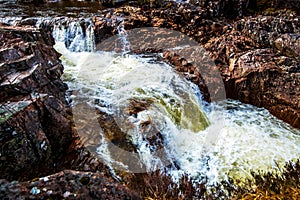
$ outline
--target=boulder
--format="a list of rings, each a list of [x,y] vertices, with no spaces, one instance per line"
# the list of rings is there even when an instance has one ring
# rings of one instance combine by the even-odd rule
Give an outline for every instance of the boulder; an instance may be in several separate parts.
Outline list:
[[[300,65],[294,59],[275,53],[270,49],[256,49],[258,50],[253,50],[236,55],[233,61],[233,69],[230,73],[230,77],[226,84],[227,86],[228,96],[232,98],[238,99],[243,102],[251,104],[260,107],[264,107],[269,110],[272,114],[297,128],[300,128],[300,102],[298,97],[300,96],[300,73],[299,69]]]

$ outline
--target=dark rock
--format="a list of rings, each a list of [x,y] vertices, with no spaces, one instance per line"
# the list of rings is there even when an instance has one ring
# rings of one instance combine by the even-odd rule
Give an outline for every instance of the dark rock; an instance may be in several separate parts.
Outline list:
[[[137,194],[134,193],[124,186],[120,184],[115,183],[102,175],[97,173],[74,171],[70,170],[67,170],[48,176],[40,178],[25,182],[8,182],[5,180],[0,180],[0,198],[3,199],[129,199],[140,199]]]
[[[269,49],[259,49],[236,55],[237,59],[233,61],[234,65],[232,72],[230,72],[230,78],[227,84],[228,91],[234,91],[229,96],[229,97],[238,99],[243,102],[258,106],[267,108],[272,114],[285,121],[297,128],[300,128],[300,115],[299,110],[300,106],[298,98],[300,94],[300,78],[299,63],[290,58],[276,54]]]
[[[71,127],[69,122],[66,117],[64,106],[60,101],[52,96],[40,94],[42,95],[36,97],[30,96],[20,99],[16,102],[10,102],[1,105],[1,109],[5,112],[4,115],[8,113],[4,122],[1,123],[1,158],[0,168],[1,172],[1,178],[5,178],[11,180],[24,180],[35,177],[40,175],[52,173],[57,170],[58,164],[64,160],[63,155],[66,154],[66,150],[63,146],[68,146],[71,142]]]
[[[1,53],[0,60],[0,72],[1,76],[0,85],[2,95],[0,98],[1,105],[0,135],[0,160],[1,178],[5,178],[9,180],[25,180],[39,175],[51,173],[57,170],[58,164],[64,160],[63,156],[67,153],[65,147],[70,145],[72,141],[72,133],[71,124],[67,117],[65,106],[65,91],[67,88],[60,78],[63,68],[59,60],[60,55],[49,45],[53,45],[53,40],[51,35],[33,28],[7,27],[0,27],[0,49]]]
[[[55,51],[52,47],[54,43],[52,36],[46,31],[41,32],[37,29],[28,27],[0,27],[0,36],[1,40],[0,45],[0,72],[1,76],[0,83],[1,92],[0,101],[0,161],[1,177],[10,180],[27,180],[31,178],[56,172],[64,168],[96,171],[97,170],[106,170],[105,166],[86,150],[83,146],[79,137],[72,128],[71,114],[66,111],[65,93],[67,88],[60,78],[62,74],[63,68],[59,60],[60,54]]]
[[[234,27],[237,31],[241,31],[244,35],[248,36],[256,42],[261,48],[266,48],[274,46],[274,42],[280,35],[289,33],[290,34],[299,33],[300,29],[300,22],[299,18],[295,13],[291,12],[282,11],[274,15],[276,16],[266,15],[268,16],[261,15],[254,17],[245,18],[234,23]]]
[[[284,34],[278,37],[274,42],[274,46],[284,55],[288,57],[292,57],[296,59],[299,63],[300,61],[300,34],[294,33],[296,34]]]
[[[231,18],[242,17],[249,14],[266,11],[275,11],[281,9],[295,10],[299,15],[300,5],[299,1],[295,0],[194,0],[190,1],[195,5],[197,5],[208,8],[210,10],[213,17],[224,17]]]

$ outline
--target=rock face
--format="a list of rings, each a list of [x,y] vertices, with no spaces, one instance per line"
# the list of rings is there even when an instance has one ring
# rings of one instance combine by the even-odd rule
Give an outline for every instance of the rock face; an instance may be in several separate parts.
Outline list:
[[[63,67],[60,63],[58,53],[52,49],[53,41],[52,37],[48,34],[32,28],[22,28],[0,27],[0,36],[1,40],[0,44],[1,54],[0,61],[1,65],[0,69],[1,77],[0,89],[1,93],[0,101],[1,103],[0,150],[0,161],[1,178],[5,178],[11,180],[24,180],[44,173],[47,171],[53,172],[57,170],[58,164],[66,153],[65,147],[70,145],[72,137],[72,133],[70,121],[67,118],[65,107],[65,95],[66,85],[61,81],[60,77],[63,71]]]
[[[260,16],[247,18],[236,22],[233,30],[219,37],[213,38],[205,45],[206,49],[211,52],[212,57],[220,67],[226,88],[228,98],[238,99],[243,102],[266,108],[274,115],[295,127],[300,128],[299,98],[300,92],[299,88],[300,84],[299,57],[299,33],[300,27],[296,15],[279,13],[277,16]]]
[[[115,197],[121,199],[139,199],[124,187],[106,178],[105,175],[110,175],[106,167],[85,149],[78,135],[72,127],[71,115],[67,110],[65,96],[67,87],[61,80],[63,69],[59,59],[60,55],[51,47],[54,43],[52,36],[48,32],[28,27],[16,27],[0,26],[0,33],[0,78],[0,89],[1,93],[0,100],[0,180],[0,198],[55,198],[91,198],[98,199],[107,198],[111,199]],[[64,171],[38,181],[24,182],[19,184],[8,182],[14,180],[25,181],[57,172],[64,169],[70,169],[90,171],[90,173],[70,171]]]
[[[17,183],[16,181],[12,182],[8,182],[4,180],[0,180],[0,198],[3,199],[122,199],[135,200],[140,199],[137,195],[133,193],[127,188],[119,184],[117,184],[106,178],[96,173],[74,171],[70,170],[66,170],[61,172],[45,177],[26,182]]]

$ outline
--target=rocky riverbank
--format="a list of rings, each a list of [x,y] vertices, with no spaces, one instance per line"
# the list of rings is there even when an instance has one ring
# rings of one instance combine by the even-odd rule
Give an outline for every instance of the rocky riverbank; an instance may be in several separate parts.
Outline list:
[[[0,198],[7,198],[66,198],[74,193],[80,197],[100,198],[104,197],[109,198],[115,197],[132,199],[136,198],[126,188],[105,177],[109,173],[105,166],[94,158],[82,145],[72,125],[71,115],[67,111],[65,96],[67,87],[61,80],[63,68],[59,59],[60,55],[51,47],[54,43],[53,38],[50,33],[31,27],[22,27],[0,26],[1,76],[0,138],[0,163],[1,179],[24,181],[51,174],[66,169],[70,169],[97,172],[96,174],[73,171],[62,172],[46,179],[40,183],[35,180],[20,184],[1,181]],[[63,183],[70,179],[75,180],[77,177],[78,181],[68,186]],[[83,179],[89,181],[89,187],[83,187],[88,183],[84,183]],[[93,190],[93,194],[88,194],[88,190]],[[95,189],[99,184],[104,184],[100,187]],[[46,191],[41,189],[46,187]]]
[[[83,146],[76,131],[72,125],[72,113],[65,100],[67,87],[61,79],[63,67],[59,59],[60,55],[53,48],[54,42],[51,32],[56,22],[45,23],[42,30],[27,25],[34,25],[36,21],[25,20],[20,21],[19,26],[9,26],[2,24],[0,28],[0,161],[0,198],[19,198],[101,198],[140,199],[137,194],[115,181],[106,166],[91,155]],[[203,7],[170,3],[161,8],[149,9],[145,7],[140,8],[128,6],[106,10],[92,17],[91,21],[97,44],[118,33],[117,26],[122,19],[125,30],[142,27],[160,27],[179,31],[193,38],[203,46],[220,69],[228,98],[238,99],[243,102],[266,108],[274,115],[295,127],[300,129],[300,63],[300,21],[299,14],[289,10],[275,11],[283,6],[276,3],[276,9],[258,15],[243,17],[250,8],[246,1],[232,1],[232,4],[220,4],[220,0],[208,3],[200,2]],[[210,101],[211,97],[207,90],[206,82],[215,80],[204,80],[199,72],[195,71],[194,63],[190,63],[172,51],[163,51],[164,59],[174,65],[177,71],[198,85],[203,93],[206,100]],[[140,176],[134,176],[127,179],[146,185],[147,179],[141,180]],[[81,24],[82,30],[87,30],[91,24],[83,20]],[[62,17],[66,22],[79,20],[75,18]],[[287,5],[295,7],[300,5],[292,1],[285,1],[292,3]],[[232,16],[228,10],[232,5],[235,9]],[[153,52],[161,52],[161,49],[152,49]],[[150,50],[141,49],[140,53]]]

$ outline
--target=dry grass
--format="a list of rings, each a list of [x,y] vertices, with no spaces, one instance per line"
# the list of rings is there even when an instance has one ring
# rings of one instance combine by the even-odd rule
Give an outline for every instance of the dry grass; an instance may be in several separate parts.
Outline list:
[[[251,190],[240,189],[239,193],[237,193],[237,199],[250,200],[254,199],[265,200],[296,200],[300,199],[300,164],[299,160],[295,163],[287,163],[284,169],[282,169],[281,173],[276,175],[269,173],[261,175],[262,174],[253,174],[255,181],[254,183],[250,183],[256,186],[256,188]]]
[[[255,181],[249,181],[247,187],[239,187],[232,184],[233,181],[225,182],[220,183],[212,189],[207,189],[205,183],[196,185],[194,185],[187,175],[183,176],[178,185],[172,181],[172,178],[164,173],[159,171],[145,174],[136,174],[132,176],[128,182],[127,186],[139,194],[143,199],[150,200],[195,199],[222,199],[261,200],[296,200],[300,199],[300,164],[299,160],[295,163],[290,162],[286,164],[285,168],[281,171],[280,175],[268,173],[266,174],[252,173]]]

